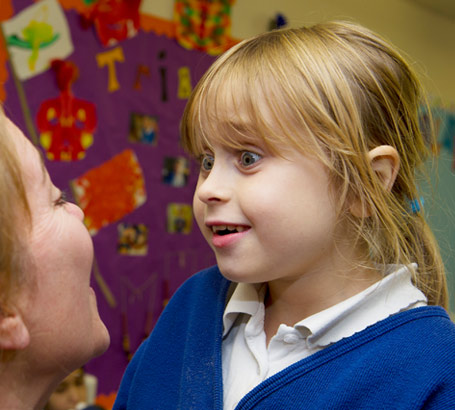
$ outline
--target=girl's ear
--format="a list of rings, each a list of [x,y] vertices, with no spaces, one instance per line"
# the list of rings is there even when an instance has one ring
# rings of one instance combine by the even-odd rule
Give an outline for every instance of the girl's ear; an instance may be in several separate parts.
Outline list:
[[[372,167],[383,187],[386,191],[391,191],[396,179],[400,166],[400,158],[396,149],[391,146],[385,145],[381,145],[369,151],[367,155]],[[371,211],[361,204],[361,200],[357,199],[353,201],[350,207],[350,212],[357,217],[362,218],[370,216]]]
[[[0,309],[0,350],[21,350],[27,347],[30,342],[30,337],[28,329],[24,322],[21,314],[17,310],[5,312],[1,307]]]
[[[396,179],[400,166],[400,158],[396,149],[391,146],[385,145],[381,145],[369,151],[368,156],[373,169],[377,175],[385,190],[391,191]]]

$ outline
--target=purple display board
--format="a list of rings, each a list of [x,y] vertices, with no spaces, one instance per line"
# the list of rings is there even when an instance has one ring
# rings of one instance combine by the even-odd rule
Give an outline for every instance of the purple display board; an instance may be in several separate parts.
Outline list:
[[[70,183],[88,171],[105,163],[126,149],[133,151],[142,170],[146,195],[146,201],[132,212],[100,229],[93,235],[96,262],[105,287],[92,277],[101,316],[111,334],[111,346],[105,354],[87,364],[86,370],[99,378],[98,393],[108,394],[117,389],[128,360],[124,347],[125,336],[129,336],[130,348],[132,354],[156,322],[166,301],[185,279],[199,270],[214,263],[212,253],[195,224],[187,221],[181,226],[170,227],[168,216],[175,219],[179,211],[186,212],[191,204],[198,171],[197,166],[185,153],[179,145],[179,123],[186,101],[178,91],[182,75],[189,75],[192,88],[215,58],[196,51],[190,51],[179,46],[175,40],[139,30],[137,35],[110,47],[102,47],[93,28],[84,29],[77,11],[64,11],[70,31],[74,50],[67,59],[79,68],[79,76],[71,88],[76,98],[93,103],[96,107],[97,125],[93,135],[93,144],[88,148],[84,159],[73,161],[46,161],[46,166],[56,186],[70,193]],[[36,118],[41,102],[59,96],[54,71],[49,70],[21,82],[36,131]],[[26,134],[30,135],[26,125],[16,86],[10,68],[10,77],[5,85],[6,93],[5,110]],[[146,246],[134,248],[123,247],[121,242],[128,230],[147,237]],[[154,135],[133,136],[135,119],[147,120],[157,127]],[[113,67],[101,66],[97,57],[107,52],[121,53],[122,58],[114,62]],[[34,2],[14,0],[13,5],[16,14]],[[178,178],[173,178],[171,174],[178,164],[186,170]],[[110,75],[115,75],[117,89],[109,91]],[[110,291],[112,295],[111,300],[106,296]]]

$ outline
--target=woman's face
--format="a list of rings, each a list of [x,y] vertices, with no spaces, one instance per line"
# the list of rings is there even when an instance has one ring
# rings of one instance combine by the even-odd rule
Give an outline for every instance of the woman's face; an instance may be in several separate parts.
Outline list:
[[[27,230],[24,240],[27,251],[25,274],[30,279],[26,296],[21,299],[22,311],[30,333],[29,359],[37,365],[42,373],[50,375],[54,372],[64,374],[77,368],[92,358],[103,353],[109,345],[109,333],[99,317],[94,290],[90,288],[90,278],[94,252],[91,238],[83,223],[83,211],[74,204],[66,202],[62,197],[62,193],[52,183],[38,151],[14,124],[8,120],[7,131],[14,140],[21,164],[25,188],[31,214],[31,229]]]

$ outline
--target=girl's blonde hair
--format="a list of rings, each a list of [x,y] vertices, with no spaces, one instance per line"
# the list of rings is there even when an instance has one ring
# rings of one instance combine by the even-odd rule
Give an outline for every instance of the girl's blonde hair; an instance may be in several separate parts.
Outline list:
[[[23,239],[26,227],[25,222],[30,222],[30,213],[21,171],[20,160],[16,151],[12,137],[7,129],[6,116],[0,106],[0,315],[7,314],[13,303],[15,297],[20,289],[24,279],[23,263],[26,257]],[[3,357],[0,351],[0,360]]]
[[[215,140],[234,148],[240,148],[244,141],[259,137],[273,153],[280,155],[279,146],[287,146],[318,157],[330,169],[339,202],[339,214],[349,219],[357,234],[357,244],[364,247],[369,264],[418,264],[418,270],[412,269],[415,283],[426,295],[430,304],[440,305],[447,308],[448,298],[444,268],[437,244],[421,212],[413,212],[410,200],[420,201],[415,175],[423,167],[433,143],[429,133],[423,133],[419,125],[419,111],[423,102],[421,87],[413,70],[393,47],[374,33],[356,24],[344,22],[329,22],[308,27],[272,31],[242,42],[230,49],[215,62],[199,82],[188,102],[182,119],[181,130],[183,146],[197,157]],[[387,191],[374,171],[367,154],[372,148],[388,144],[397,150],[401,161],[400,170],[391,192]],[[346,210],[354,198],[367,211],[369,217],[356,217]]]

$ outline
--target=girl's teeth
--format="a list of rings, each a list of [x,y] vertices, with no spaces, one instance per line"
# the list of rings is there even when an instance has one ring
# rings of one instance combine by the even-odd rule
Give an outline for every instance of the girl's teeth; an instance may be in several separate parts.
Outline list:
[[[227,230],[233,232],[241,232],[245,231],[246,228],[241,226],[234,226],[221,225],[214,227],[213,225],[212,230],[215,234],[216,233]]]

